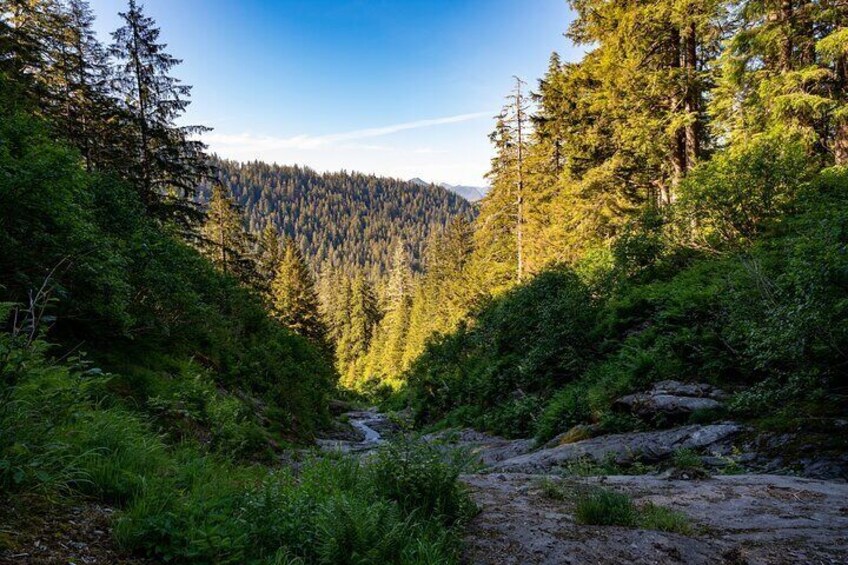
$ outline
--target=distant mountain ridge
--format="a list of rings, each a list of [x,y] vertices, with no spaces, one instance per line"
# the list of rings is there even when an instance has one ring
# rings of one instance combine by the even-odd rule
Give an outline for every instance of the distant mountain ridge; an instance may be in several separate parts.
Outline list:
[[[478,187],[466,185],[452,185],[444,182],[439,184],[429,183],[417,177],[410,180],[409,182],[422,186],[439,186],[449,191],[462,197],[466,200],[473,203],[483,198],[489,190],[489,187]]]
[[[400,240],[406,244],[416,268],[419,263],[430,234],[443,228],[457,216],[474,217],[475,211],[465,198],[440,186],[352,172],[319,173],[307,167],[274,165],[261,162],[242,163],[226,160],[215,160],[220,180],[244,211],[249,230],[258,234],[269,222],[282,234],[294,238],[316,271],[330,267],[347,271],[361,269],[378,278],[386,273],[395,246]],[[202,185],[199,196],[201,203],[208,198],[210,187]]]

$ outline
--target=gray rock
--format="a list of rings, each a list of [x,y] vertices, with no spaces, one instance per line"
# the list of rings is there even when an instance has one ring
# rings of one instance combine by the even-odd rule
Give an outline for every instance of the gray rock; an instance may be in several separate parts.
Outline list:
[[[466,532],[465,562],[496,565],[550,564],[681,564],[746,563],[750,564],[843,563],[848,552],[848,515],[845,511],[848,485],[790,477],[756,475],[724,476],[702,481],[683,481],[644,476],[618,476],[563,480],[543,476],[505,473],[462,477],[481,511],[472,521]],[[588,487],[599,485],[630,495],[638,507],[649,503],[670,508],[687,516],[692,526],[690,533],[682,534],[613,526],[589,526],[575,523],[573,499],[555,500],[545,497],[539,486],[541,480],[559,481],[563,489],[577,493]]]
[[[722,406],[720,402],[711,398],[701,397],[686,397],[667,394],[639,393],[623,397],[615,401],[614,408],[631,412],[635,415],[644,418],[660,415],[669,416],[675,418],[687,416],[698,410],[718,409]]]
[[[473,456],[478,463],[485,466],[489,466],[504,460],[516,457],[527,453],[535,447],[535,440],[529,439],[511,440],[491,435],[468,428],[457,430],[448,430],[425,435],[421,439],[426,442],[443,446],[447,449],[463,449]]]
[[[671,420],[679,420],[684,419],[696,411],[717,409],[723,406],[719,400],[727,397],[724,392],[710,385],[701,383],[682,383],[678,381],[669,380],[655,383],[651,390],[646,392],[628,395],[616,400],[612,407],[617,410],[629,412],[643,419],[651,419],[661,416]]]
[[[743,430],[742,426],[734,422],[709,425],[692,425],[666,430],[608,435],[528,453],[500,461],[492,466],[493,471],[505,472],[542,473],[578,460],[587,458],[599,462],[611,457],[619,464],[628,464],[636,461],[657,462],[670,457],[677,449],[703,449],[730,438]]]
[[[659,394],[666,394],[678,396],[695,397],[707,397],[719,400],[727,398],[727,394],[722,390],[705,383],[683,383],[679,381],[671,380],[666,380],[655,383],[652,388],[652,392]]]

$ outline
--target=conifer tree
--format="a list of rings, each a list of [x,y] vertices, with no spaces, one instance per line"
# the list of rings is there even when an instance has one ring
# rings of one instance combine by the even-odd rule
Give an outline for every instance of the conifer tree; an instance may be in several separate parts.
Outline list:
[[[527,178],[526,161],[529,143],[529,109],[527,96],[524,90],[525,83],[516,76],[513,92],[507,97],[508,103],[497,117],[495,129],[489,137],[497,152],[491,163],[491,169],[487,176],[493,186],[484,202],[480,221],[486,224],[486,241],[483,245],[489,248],[491,254],[498,257],[497,261],[503,269],[508,265],[514,265],[513,275],[516,282],[521,282],[525,274],[525,251],[524,247],[527,195]],[[507,257],[514,252],[514,258]]]
[[[111,99],[109,90],[110,68],[106,52],[98,40],[93,28],[94,17],[86,0],[68,0],[62,44],[57,55],[62,100],[57,117],[64,137],[74,143],[81,153],[87,170],[91,171],[96,165],[102,168],[115,164],[114,149],[110,146],[118,142],[115,130],[106,124],[116,113],[115,101]]]
[[[508,122],[510,117],[503,111],[496,119],[495,129],[489,137],[496,151],[487,177],[491,184],[490,190],[481,203],[475,231],[476,246],[478,251],[477,260],[480,266],[480,284],[488,290],[502,288],[513,283],[518,269],[517,262],[518,252],[516,232],[516,188],[517,184],[514,133]]]
[[[293,239],[285,240],[283,256],[271,285],[272,309],[275,317],[291,330],[323,346],[328,348],[327,337],[328,331],[320,313],[318,297],[313,277],[303,256]]]
[[[236,277],[244,284],[252,284],[256,279],[255,265],[252,258],[250,237],[243,227],[243,220],[240,211],[231,198],[222,187],[217,186],[213,189],[204,223],[201,228],[199,245],[202,252],[223,272]]]
[[[258,238],[257,243],[257,272],[259,279],[260,288],[265,292],[269,292],[271,282],[276,275],[277,270],[280,263],[283,259],[284,252],[282,242],[276,229],[273,225],[269,223],[264,228]]]
[[[177,126],[175,122],[189,104],[190,88],[168,73],[181,61],[166,52],[166,45],[159,40],[160,31],[153,20],[145,15],[135,0],[129,0],[128,10],[119,14],[125,24],[112,34],[114,40],[109,52],[119,63],[115,79],[122,106],[128,118],[123,126],[131,134],[125,152],[126,157],[134,156],[127,165],[125,173],[137,186],[144,204],[154,216],[173,219],[187,224],[197,217],[190,197],[194,194],[199,183],[209,173],[209,169],[204,145],[192,137],[207,130],[198,126]]]
[[[377,326],[381,317],[376,296],[370,283],[363,273],[357,273],[347,286],[349,297],[345,319],[346,323],[341,332],[338,340],[337,353],[340,373],[345,376],[345,383],[349,386],[356,386],[357,382],[362,380],[364,376],[364,362],[373,341]]]
[[[826,0],[788,0],[767,2],[746,0],[739,3],[740,20],[720,60],[719,76],[710,105],[716,128],[731,143],[744,143],[753,136],[768,131],[794,131],[807,140],[811,153],[828,162],[845,163],[848,156],[848,92],[846,85],[846,59],[848,39],[848,6],[843,2],[830,2]]]

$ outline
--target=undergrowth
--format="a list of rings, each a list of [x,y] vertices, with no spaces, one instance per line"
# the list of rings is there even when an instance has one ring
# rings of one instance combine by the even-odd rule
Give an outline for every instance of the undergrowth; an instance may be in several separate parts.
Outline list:
[[[112,376],[78,364],[53,362],[45,356],[46,345],[39,340],[27,346],[9,334],[0,334],[0,485],[6,502],[35,497],[77,499],[83,496],[118,508],[114,538],[125,551],[157,561],[192,563],[450,563],[459,560],[458,530],[475,509],[457,480],[461,467],[432,447],[408,443],[386,446],[367,464],[350,457],[331,455],[309,459],[296,471],[240,462],[189,437],[169,442],[174,437],[157,433],[143,413],[132,411],[103,395]],[[179,403],[183,410],[201,409]]]

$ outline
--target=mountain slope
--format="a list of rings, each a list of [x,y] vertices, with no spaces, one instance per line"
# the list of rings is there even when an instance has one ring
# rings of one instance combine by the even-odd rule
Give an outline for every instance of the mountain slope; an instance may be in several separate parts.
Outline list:
[[[472,203],[479,201],[485,196],[489,189],[489,187],[479,187],[463,185],[452,185],[444,182],[437,185],[427,182],[417,177],[410,180],[409,182],[425,187],[432,186],[438,186],[460,196],[466,200]]]
[[[243,208],[251,231],[259,232],[270,222],[286,235],[295,238],[315,269],[331,265],[337,268],[361,267],[376,275],[384,273],[390,263],[392,250],[400,240],[406,242],[415,261],[420,259],[427,239],[432,231],[440,229],[459,214],[472,218],[473,209],[467,201],[443,188],[377,176],[346,172],[320,173],[305,167],[272,165],[260,162],[242,163],[220,159],[215,164],[219,170],[219,178]],[[201,199],[208,198],[209,186],[201,189]]]

